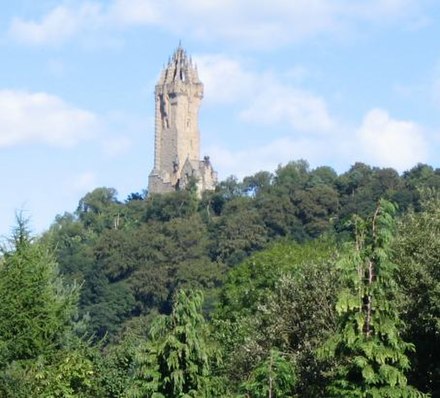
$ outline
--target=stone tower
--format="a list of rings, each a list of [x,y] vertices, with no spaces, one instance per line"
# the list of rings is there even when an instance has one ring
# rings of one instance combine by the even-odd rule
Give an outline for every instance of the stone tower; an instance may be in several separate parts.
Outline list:
[[[198,124],[198,115],[203,93],[203,85],[199,80],[197,68],[180,45],[179,46],[163,71],[155,88],[155,150],[154,167],[149,176],[149,184],[148,189],[150,193],[161,193],[184,189],[191,180],[196,181],[198,193],[214,189],[217,181],[217,176],[212,167],[208,156],[200,161],[200,134]]]

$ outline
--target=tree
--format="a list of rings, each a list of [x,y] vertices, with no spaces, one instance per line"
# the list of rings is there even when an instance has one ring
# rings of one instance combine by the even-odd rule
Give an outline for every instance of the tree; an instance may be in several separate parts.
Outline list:
[[[221,218],[216,226],[216,235],[214,238],[216,241],[215,258],[230,265],[234,265],[238,263],[254,251],[263,248],[267,241],[267,232],[262,219],[260,215],[255,207],[252,199],[247,197],[239,197],[231,200],[224,206],[223,213]]]
[[[297,381],[294,367],[291,362],[287,359],[278,350],[270,350],[268,357],[257,366],[253,371],[249,379],[242,384],[241,389],[249,396],[255,398],[288,398],[293,396],[292,392]]]
[[[356,239],[354,248],[340,261],[339,266],[347,285],[340,293],[336,309],[339,315],[339,332],[329,339],[322,350],[323,356],[337,361],[334,375],[328,389],[329,397],[366,397],[370,398],[383,397],[420,397],[424,395],[408,385],[404,373],[410,366],[406,352],[413,349],[413,345],[405,342],[401,336],[403,326],[394,303],[397,293],[396,272],[399,268],[390,261],[390,245],[393,234],[393,227],[395,208],[391,203],[381,200],[370,220],[365,221],[359,218],[355,218]]]
[[[330,228],[332,221],[336,216],[339,204],[337,192],[330,186],[324,184],[320,184],[311,188],[306,189],[299,192],[294,195],[294,203],[297,208],[298,217],[304,225],[305,231],[312,237],[317,237]]]
[[[11,240],[11,247],[5,249],[0,262],[0,351],[0,396],[5,398],[46,397],[76,397],[93,396],[93,364],[84,353],[88,348],[75,334],[74,318],[78,294],[77,287],[66,287],[58,274],[57,265],[51,253],[43,243],[32,239],[28,230],[26,221],[19,217],[17,227]]]
[[[243,178],[243,189],[246,194],[250,196],[257,196],[262,193],[270,190],[272,184],[273,176],[272,174],[266,171],[261,171],[251,176]]]
[[[335,310],[336,294],[340,285],[334,265],[335,248],[329,248],[334,253],[328,253],[328,257],[324,259],[310,257],[306,263],[298,265],[288,273],[281,277],[274,288],[260,308],[261,323],[263,330],[262,334],[275,347],[285,353],[284,358],[294,365],[296,379],[294,391],[300,397],[325,397],[325,384],[323,376],[331,364],[320,361],[316,354],[317,349],[337,330],[337,315]],[[310,246],[314,247],[316,251],[325,249],[322,243],[313,242]]]
[[[416,350],[411,356],[413,366],[409,375],[409,380],[423,391],[432,393],[433,396],[440,396],[440,238],[440,196],[438,191],[425,190],[421,192],[421,212],[411,211],[404,215],[398,224],[398,232],[393,247],[393,259],[401,265],[400,280],[402,291],[400,307],[403,318],[407,325],[405,336],[415,344]]]
[[[86,228],[90,228],[97,232],[101,232],[105,229],[112,228],[119,228],[120,218],[120,204],[117,199],[117,191],[113,188],[100,187],[85,195],[79,202],[76,212],[76,214],[82,222]]]
[[[334,269],[335,243],[329,239],[320,239],[301,245],[290,242],[280,242],[265,250],[255,254],[229,272],[227,280],[221,294],[221,300],[213,320],[217,338],[220,342],[223,350],[224,372],[232,390],[252,388],[246,383],[246,379],[254,386],[264,384],[270,369],[276,372],[277,366],[270,367],[271,352],[276,351],[294,373],[289,376],[293,384],[279,396],[286,396],[294,391],[302,396],[322,396],[322,376],[314,352],[335,329],[335,297],[338,286],[337,278]],[[285,367],[280,364],[279,371],[284,372]]]
[[[201,312],[203,300],[202,292],[180,290],[175,295],[172,312],[169,316],[158,317],[151,328],[150,335],[151,340],[146,342],[137,355],[136,362],[137,371],[133,385],[128,394],[133,397],[153,397],[158,398],[189,397],[198,397],[211,396],[209,393],[210,389],[211,363],[215,354],[213,347],[208,340],[206,323]]]
[[[296,191],[304,188],[306,184],[309,177],[310,168],[308,162],[304,160],[300,160],[296,161],[292,161],[288,163],[284,166],[279,166],[275,173],[274,182],[274,186],[276,191],[283,192],[290,194]]]
[[[274,195],[263,195],[257,199],[257,206],[262,219],[263,219],[268,234],[271,239],[283,236],[290,238],[298,242],[303,242],[307,237],[303,224],[297,216],[298,212],[298,208],[293,204],[289,197],[284,195],[280,196]]]
[[[13,361],[33,359],[40,355],[49,354],[62,345],[66,333],[71,325],[71,321],[76,309],[77,289],[64,287],[58,273],[56,264],[52,255],[47,248],[37,242],[33,242],[27,227],[27,222],[20,219],[12,240],[12,248],[7,249],[0,264],[0,294],[2,298],[0,306],[0,368],[3,368]]]
[[[313,170],[310,174],[310,179],[307,185],[312,187],[320,184],[324,184],[330,186],[334,185],[338,176],[335,170],[328,166],[320,166]]]
[[[183,218],[188,217],[196,213],[198,205],[197,193],[186,190],[181,190],[181,191],[158,194],[151,194],[146,201],[146,210],[145,214],[146,220],[155,220],[165,222],[175,218]]]

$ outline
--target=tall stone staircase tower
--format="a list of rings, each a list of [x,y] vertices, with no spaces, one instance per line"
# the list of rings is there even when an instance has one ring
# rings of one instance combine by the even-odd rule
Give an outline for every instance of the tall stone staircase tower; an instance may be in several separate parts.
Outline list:
[[[200,161],[200,135],[198,123],[199,108],[203,97],[203,85],[199,79],[197,69],[183,48],[179,46],[163,71],[155,88],[155,148],[154,167],[149,176],[149,184],[148,189],[150,193],[161,193],[184,189],[189,184],[191,180],[196,181],[198,193],[214,189],[217,181],[217,176],[212,167],[208,157]]]

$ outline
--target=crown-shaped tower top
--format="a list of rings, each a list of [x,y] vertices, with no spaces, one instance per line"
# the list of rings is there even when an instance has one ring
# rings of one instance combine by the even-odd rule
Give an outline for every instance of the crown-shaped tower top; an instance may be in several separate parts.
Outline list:
[[[186,51],[182,48],[180,42],[179,45],[175,51],[172,57],[169,59],[167,67],[162,70],[161,76],[159,80],[158,85],[169,84],[171,83],[182,82],[190,84],[200,84],[197,67],[192,61],[191,57],[188,57]]]

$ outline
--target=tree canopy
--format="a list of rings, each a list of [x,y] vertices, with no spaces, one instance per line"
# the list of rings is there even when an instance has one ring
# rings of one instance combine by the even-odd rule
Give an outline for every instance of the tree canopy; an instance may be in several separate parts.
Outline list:
[[[302,160],[280,165],[274,173],[262,171],[241,180],[231,176],[200,197],[191,189],[159,195],[135,193],[120,201],[114,188],[100,187],[84,195],[74,212],[57,216],[49,230],[34,238],[21,218],[0,256],[0,397],[239,397],[408,397],[440,394],[440,288],[440,231],[439,170],[421,164],[400,175],[394,170],[357,163],[340,175],[328,166],[313,168]]]

